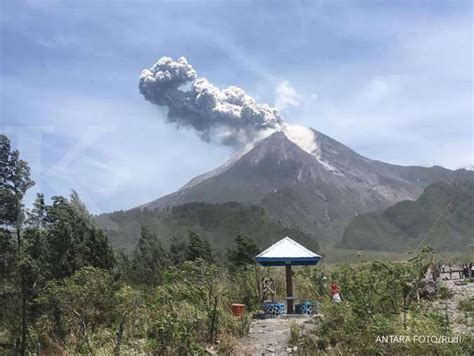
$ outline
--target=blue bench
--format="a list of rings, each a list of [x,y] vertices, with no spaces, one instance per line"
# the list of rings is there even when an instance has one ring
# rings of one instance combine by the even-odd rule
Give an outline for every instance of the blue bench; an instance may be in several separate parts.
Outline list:
[[[313,309],[313,303],[308,301],[306,301],[299,304],[296,304],[295,309],[295,313],[298,314],[303,314],[312,315],[314,310]]]
[[[271,302],[267,302],[269,303],[264,303],[263,306],[264,314],[268,316],[275,316],[273,317],[281,316],[286,314],[286,308],[285,304],[281,303]]]

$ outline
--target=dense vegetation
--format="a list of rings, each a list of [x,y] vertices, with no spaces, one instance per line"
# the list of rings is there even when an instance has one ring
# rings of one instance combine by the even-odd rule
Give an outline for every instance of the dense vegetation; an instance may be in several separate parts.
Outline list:
[[[200,203],[190,203],[166,209],[158,209],[150,210],[146,208],[115,212],[98,216],[97,221],[107,232],[111,239],[113,246],[126,252],[132,250],[139,238],[141,226],[146,226],[159,237],[162,242],[168,247],[172,241],[182,241],[186,239],[190,230],[209,240],[218,253],[222,254],[229,247],[234,246],[234,238],[237,234],[242,233],[253,237],[260,247],[266,247],[275,242],[283,236],[289,236],[311,249],[319,250],[317,237],[300,231],[296,229],[284,227],[282,224],[271,219],[263,208],[253,205],[244,205],[232,202],[222,204]]]
[[[87,210],[75,192],[68,198],[57,196],[46,202],[43,195],[38,195],[31,209],[24,209],[23,198],[26,192],[33,185],[28,164],[20,159],[18,151],[12,150],[8,138],[0,136],[0,342],[0,353],[27,354],[139,354],[176,355],[201,354],[212,344],[222,355],[238,351],[238,338],[248,333],[252,313],[261,309],[258,282],[262,276],[271,276],[276,282],[278,295],[283,295],[284,277],[281,268],[255,268],[253,257],[261,250],[254,239],[240,232],[232,236],[233,246],[217,255],[212,243],[195,230],[196,225],[185,226],[186,235],[180,238],[170,238],[165,245],[149,220],[140,225],[138,241],[130,253],[115,252],[111,247],[107,236]],[[428,251],[407,262],[375,262],[354,266],[345,265],[330,270],[306,267],[295,270],[296,289],[302,298],[319,302],[320,318],[309,335],[301,336],[295,329],[291,340],[307,353],[368,354],[468,354],[474,351],[472,337],[466,335],[459,344],[392,344],[375,342],[377,336],[397,334],[451,335],[449,320],[427,308],[424,300],[416,297],[422,288],[421,277],[430,258]],[[207,227],[217,225],[225,216],[219,215],[215,206],[204,205],[197,210],[190,206],[166,213],[184,216],[183,221],[205,221]],[[330,301],[328,283],[337,279],[343,291],[343,303],[335,304]],[[240,319],[232,316],[229,306],[235,302],[246,303],[248,313]],[[472,311],[472,301],[461,302],[460,311]],[[217,220],[212,220],[212,214],[217,214]]]
[[[33,185],[28,164],[20,158],[19,152],[12,149],[8,138],[2,135],[0,139],[0,246],[0,352],[60,354],[65,353],[96,354],[150,352],[158,354],[183,354],[200,351],[205,343],[213,343],[218,337],[223,340],[228,335],[243,335],[248,327],[249,318],[237,319],[232,317],[228,307],[232,301],[245,301],[250,308],[256,305],[255,279],[247,265],[260,248],[248,237],[239,233],[235,238],[236,248],[226,252],[226,265],[218,264],[210,242],[189,230],[186,240],[173,240],[168,248],[164,248],[158,236],[143,225],[139,240],[131,255],[114,253],[104,232],[100,229],[75,192],[68,198],[57,196],[48,204],[40,193],[30,210],[25,209],[23,202],[24,195]]]
[[[426,265],[432,258],[430,249],[424,249],[420,254],[405,262],[385,262],[377,261],[355,266],[341,265],[332,272],[330,280],[337,280],[342,291],[343,303],[334,303],[326,296],[321,299],[320,310],[323,316],[312,332],[299,340],[307,352],[330,352],[334,354],[407,355],[468,355],[474,352],[474,335],[462,335],[457,343],[418,342],[417,337],[430,335],[435,338],[460,336],[452,331],[449,316],[433,308],[431,303],[425,297],[426,285],[423,279],[426,269]],[[405,341],[384,342],[382,336],[403,336]],[[442,296],[439,291],[430,298],[438,298]],[[318,272],[315,270],[313,279],[317,279]],[[323,291],[327,287],[323,285]]]
[[[348,248],[367,250],[406,251],[414,248],[423,240],[429,238],[429,244],[439,250],[445,251],[462,250],[474,246],[474,185],[472,180],[451,185],[446,183],[438,183],[430,185],[416,201],[403,201],[381,212],[376,212],[357,216],[348,226],[345,231],[342,246]],[[429,232],[430,237],[425,236]]]

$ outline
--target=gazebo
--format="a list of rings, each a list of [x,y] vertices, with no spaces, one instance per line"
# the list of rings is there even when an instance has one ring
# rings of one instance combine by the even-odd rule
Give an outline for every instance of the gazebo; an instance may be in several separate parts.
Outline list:
[[[263,266],[285,266],[286,270],[287,310],[288,314],[294,314],[293,302],[294,298],[293,296],[292,273],[291,266],[299,266],[316,265],[322,257],[311,251],[289,237],[285,237],[268,248],[260,254],[256,256],[256,261]]]

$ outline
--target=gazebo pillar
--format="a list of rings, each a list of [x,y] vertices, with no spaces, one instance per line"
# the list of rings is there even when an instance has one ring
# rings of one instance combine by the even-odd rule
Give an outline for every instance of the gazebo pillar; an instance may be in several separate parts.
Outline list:
[[[287,263],[285,266],[286,270],[286,279],[287,299],[287,314],[292,314],[294,313],[293,302],[293,293],[292,278],[292,274],[291,263]]]

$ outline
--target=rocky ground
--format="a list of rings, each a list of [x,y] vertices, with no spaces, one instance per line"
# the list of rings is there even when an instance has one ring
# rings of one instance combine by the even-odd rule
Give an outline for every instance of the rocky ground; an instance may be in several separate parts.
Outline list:
[[[297,346],[291,345],[291,330],[303,334],[312,327],[312,320],[310,317],[296,316],[286,316],[286,317],[258,320],[253,321],[250,328],[249,335],[240,340],[238,354],[241,355],[288,355],[295,354],[298,350]]]
[[[450,297],[443,300],[436,300],[432,305],[439,310],[442,315],[447,315],[454,334],[474,334],[474,322],[472,313],[467,313],[459,310],[459,302],[468,298],[474,298],[474,282],[464,284],[463,280],[443,280],[441,283],[448,287],[452,294]]]

